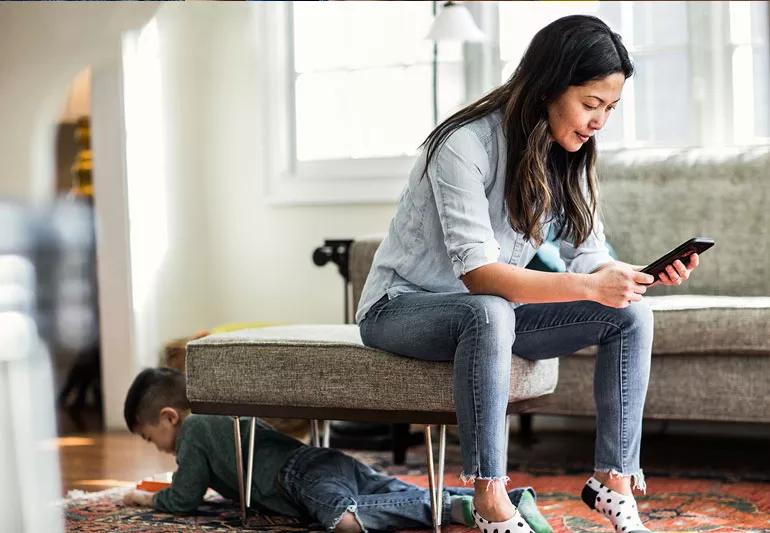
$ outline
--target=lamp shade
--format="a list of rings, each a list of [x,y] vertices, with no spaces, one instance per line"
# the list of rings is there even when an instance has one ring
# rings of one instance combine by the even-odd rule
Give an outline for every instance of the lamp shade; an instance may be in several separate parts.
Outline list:
[[[435,18],[428,34],[426,38],[436,41],[446,40],[455,41],[481,41],[485,39],[484,33],[477,26],[470,13],[465,6],[450,1],[445,3],[442,10]]]

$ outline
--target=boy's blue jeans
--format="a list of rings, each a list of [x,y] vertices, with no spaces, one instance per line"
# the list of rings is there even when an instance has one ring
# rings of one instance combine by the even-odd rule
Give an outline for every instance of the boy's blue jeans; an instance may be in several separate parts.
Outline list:
[[[287,495],[310,520],[319,523],[329,530],[333,529],[346,512],[353,512],[363,530],[378,531],[431,526],[432,522],[429,491],[398,479],[379,474],[370,467],[334,449],[324,448],[302,447],[292,455],[282,469],[280,476],[280,484]],[[473,495],[473,488],[444,488],[443,495],[442,524],[448,524],[450,520],[450,495]],[[507,493],[512,502],[517,506],[522,493],[530,488],[519,488]]]
[[[533,360],[569,355],[583,347],[598,344],[594,376],[594,393],[597,412],[597,431],[595,449],[595,470],[633,476],[637,488],[644,489],[644,479],[639,464],[642,417],[648,382],[653,332],[652,312],[645,302],[637,302],[621,310],[589,301],[513,306],[501,296],[422,292],[404,294],[389,300],[386,295],[374,305],[360,323],[361,336],[366,345],[394,353],[425,360],[454,361],[454,392],[463,464],[463,479],[505,478],[506,469],[504,424],[508,397],[512,354]]]

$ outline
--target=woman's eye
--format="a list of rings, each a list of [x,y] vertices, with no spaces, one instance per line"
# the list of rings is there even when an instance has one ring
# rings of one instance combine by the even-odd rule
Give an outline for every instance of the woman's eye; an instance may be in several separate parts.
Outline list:
[[[586,104],[583,104],[585,109],[590,110],[596,110],[597,108],[598,107],[593,107]]]
[[[607,108],[608,113],[609,111],[613,111],[616,107],[615,106],[611,106]]]

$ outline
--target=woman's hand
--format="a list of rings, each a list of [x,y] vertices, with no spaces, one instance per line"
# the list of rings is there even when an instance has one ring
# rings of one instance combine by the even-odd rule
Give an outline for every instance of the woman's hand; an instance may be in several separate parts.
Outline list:
[[[148,507],[153,507],[153,501],[154,493],[140,490],[132,490],[124,495],[123,500],[124,504],[133,506]]]
[[[654,276],[636,271],[629,265],[619,262],[613,262],[588,275],[588,282],[589,299],[610,307],[619,308],[625,308],[632,302],[640,301],[648,286],[655,281]]]
[[[689,263],[686,267],[681,260],[676,260],[672,265],[667,265],[665,272],[661,272],[658,279],[652,286],[662,285],[667,286],[677,286],[688,279],[691,273],[699,264],[699,258],[697,253],[693,253],[689,258]]]

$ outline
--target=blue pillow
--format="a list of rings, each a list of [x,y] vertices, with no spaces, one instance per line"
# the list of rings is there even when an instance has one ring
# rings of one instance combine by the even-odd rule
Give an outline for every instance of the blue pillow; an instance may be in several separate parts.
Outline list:
[[[549,272],[566,272],[566,266],[564,262],[560,257],[558,241],[550,239],[543,242],[537,252],[526,268],[534,270]],[[617,259],[617,255],[609,242],[606,242],[610,255],[613,259]]]

